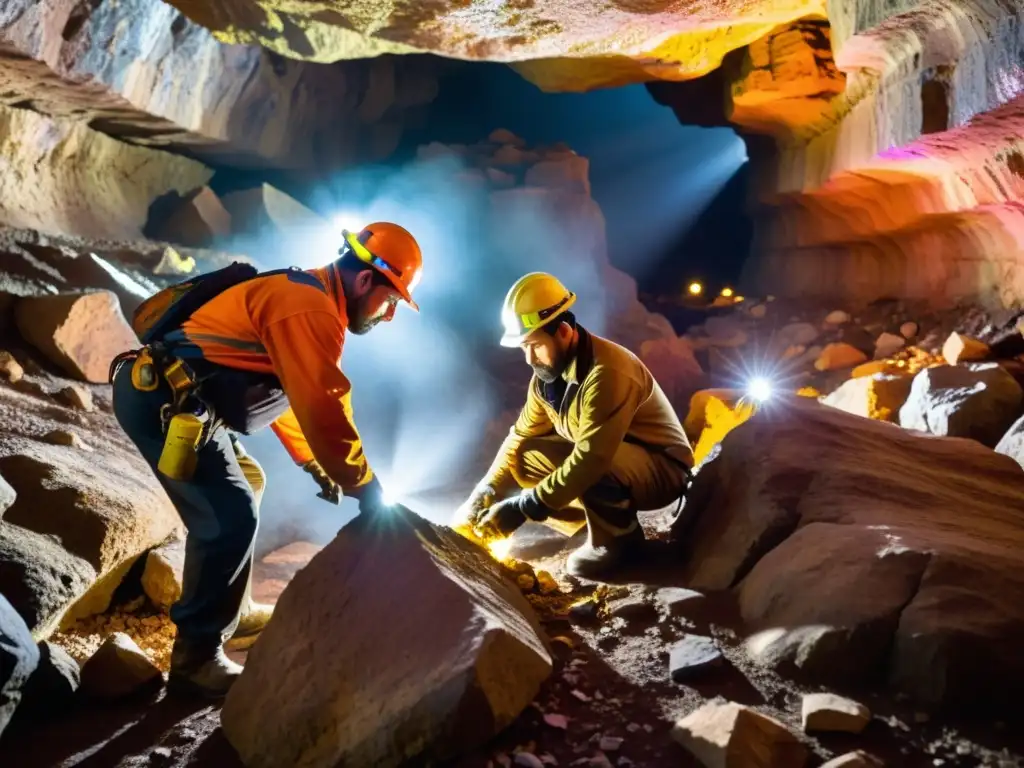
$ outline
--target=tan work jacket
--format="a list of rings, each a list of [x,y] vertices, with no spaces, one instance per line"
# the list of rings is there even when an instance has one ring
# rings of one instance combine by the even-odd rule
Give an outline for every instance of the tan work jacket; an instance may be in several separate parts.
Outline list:
[[[589,333],[580,327],[575,357],[562,376],[568,386],[557,409],[545,398],[542,382],[535,376],[531,380],[525,405],[501,447],[487,475],[486,483],[499,490],[508,489],[512,481],[512,468],[520,443],[526,438],[555,434],[574,444],[574,449],[564,463],[536,487],[538,499],[552,509],[563,509],[608,473],[617,450],[624,440],[638,444],[653,452],[662,452],[691,469],[693,465],[692,450],[675,411],[648,369],[636,355],[616,343]]]

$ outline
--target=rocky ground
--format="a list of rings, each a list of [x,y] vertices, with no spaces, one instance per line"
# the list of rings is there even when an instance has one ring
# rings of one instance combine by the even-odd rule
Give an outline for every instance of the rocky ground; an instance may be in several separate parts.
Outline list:
[[[1019,709],[1012,705],[1023,680],[1016,654],[1024,571],[1020,561],[1024,484],[1019,462],[1021,341],[1015,316],[959,307],[937,313],[891,301],[850,313],[788,302],[746,300],[716,306],[684,336],[716,387],[694,397],[686,422],[703,465],[682,516],[668,509],[643,519],[653,543],[648,564],[609,588],[583,584],[563,574],[564,540],[523,532],[504,574],[524,592],[537,617],[523,604],[496,613],[511,637],[543,636],[552,671],[538,670],[535,687],[507,679],[522,701],[492,739],[445,761],[455,765],[697,765],[677,722],[697,733],[716,722],[734,750],[766,742],[780,767],[804,747],[811,766],[858,749],[891,766],[1013,766],[1024,762]],[[242,765],[222,728],[219,705],[166,697],[159,686],[175,631],[165,612],[180,588],[181,544],[158,517],[129,513],[141,490],[123,479],[145,477],[118,436],[105,386],[87,383],[90,362],[67,325],[55,321],[48,337],[60,348],[63,373],[35,346],[11,340],[4,360],[7,461],[33,456],[36,475],[5,472],[17,492],[0,530],[26,570],[0,571],[9,586],[32,573],[28,598],[7,586],[3,593],[27,614],[56,675],[42,694],[30,695],[0,742],[5,766]],[[410,541],[409,571],[380,593],[394,574],[374,564],[388,561],[347,528],[334,544],[336,563],[358,562],[302,589],[324,588],[357,613],[337,627],[330,615],[296,617],[297,606],[285,607],[276,633],[261,640],[271,660],[301,636],[312,658],[324,650],[315,637],[359,637],[354,664],[385,642],[401,657],[422,643],[423,626],[474,633],[461,619],[418,604],[416,595],[475,594],[490,582],[499,604],[512,599],[447,544],[424,560]],[[292,579],[323,545],[298,542],[265,556],[256,572],[255,599],[276,602]],[[72,522],[30,516],[22,499],[36,498],[36,484],[74,502],[105,520],[100,538],[76,538]],[[832,716],[837,732],[804,728],[805,695],[832,690],[867,708]],[[764,404],[752,419],[735,389],[754,374],[770,376],[779,394],[801,391],[788,412]],[[32,571],[31,553],[45,551],[80,564],[81,584],[52,571]],[[474,657],[473,653],[422,659],[411,653],[408,680]],[[282,691],[272,710],[293,699],[275,678],[282,665],[263,661],[253,673],[262,690]],[[260,719],[235,703],[234,738]],[[288,677],[301,681],[309,668],[297,661]],[[107,464],[118,467],[119,482],[103,480]],[[805,626],[843,628],[808,636]],[[751,711],[774,719],[759,726]],[[345,646],[330,640],[330,658]]]
[[[785,724],[820,760],[861,749],[893,766],[1017,766],[1024,758],[1018,712],[1006,711],[1004,720],[982,722],[929,716],[909,703],[864,690],[848,692],[871,710],[871,718],[861,733],[803,733],[801,723],[802,696],[813,691],[752,664],[738,640],[739,621],[734,602],[726,595],[704,597],[681,586],[680,571],[655,567],[643,577],[648,583],[605,587],[583,586],[561,572],[563,541],[542,534],[533,540],[533,550],[547,553],[533,562],[538,572],[548,568],[559,585],[555,594],[531,596],[554,650],[554,672],[525,712],[486,746],[452,764],[460,766],[537,765],[531,755],[543,765],[683,766],[699,764],[671,736],[672,723],[710,700],[736,701]],[[219,706],[147,689],[128,698],[84,709],[40,725],[16,721],[2,743],[7,766],[241,766],[219,727]],[[266,557],[255,581],[257,598],[273,601],[291,575],[321,547],[298,543]],[[724,656],[680,682],[671,681],[668,648],[681,638],[694,635],[711,637]],[[652,528],[667,522],[664,515],[644,520]],[[100,630],[103,634],[119,627],[117,615]],[[66,634],[56,642],[75,648],[73,636]]]
[[[687,333],[697,358],[720,387],[695,396],[686,425],[705,461],[682,517],[673,509],[645,517],[652,557],[641,571],[623,574],[623,584],[596,588],[565,576],[563,539],[527,532],[514,545],[507,577],[526,593],[550,649],[551,673],[524,701],[530,704],[483,747],[477,746],[450,763],[460,765],[696,765],[675,724],[688,715],[697,731],[711,714],[701,706],[731,702],[775,719],[775,742],[798,750],[801,743],[813,765],[857,749],[892,766],[1022,765],[1024,742],[1019,738],[1020,712],[1009,703],[1019,688],[1012,634],[1022,626],[1013,605],[1022,573],[1015,545],[1024,489],[1019,466],[991,448],[1019,459],[1014,424],[1022,410],[1015,314],[994,315],[962,308],[927,315],[922,309],[889,303],[863,308],[857,315],[774,301],[722,303]],[[106,528],[120,533],[71,552],[95,578],[117,560],[103,553],[129,546],[151,552],[101,594],[112,607],[69,612],[42,647],[70,658],[62,680],[81,677],[83,705],[70,699],[79,680],[49,690],[58,713],[43,714],[36,704],[19,713],[3,736],[2,750],[12,765],[241,765],[221,726],[219,705],[164,696],[157,678],[166,670],[174,630],[165,613],[180,587],[180,543],[155,547],[117,523]],[[2,395],[9,400],[10,425],[22,424],[6,440],[24,456],[26,441],[62,430],[72,437],[59,448],[91,460],[123,462],[104,386],[73,383],[52,372],[31,347],[10,343]],[[800,390],[808,407],[817,396],[833,407],[784,414],[765,405],[750,424],[736,428],[751,416],[737,402],[736,360],[782,360],[769,372],[778,390]],[[298,542],[271,553],[260,563],[253,591],[257,599],[274,602],[322,545]],[[820,690],[834,690],[866,706],[853,719],[855,733],[804,729],[804,696]],[[794,638],[751,644],[759,627],[821,624],[847,626],[846,635],[823,639],[800,636],[800,629],[785,630]],[[43,598],[34,628],[45,634],[72,593],[42,574]],[[874,518],[892,533],[898,565],[870,565]],[[24,551],[23,537],[48,533],[13,506],[3,522],[5,535]],[[759,524],[743,518],[750,495],[776,505],[764,531],[783,530],[766,549]],[[974,437],[972,440],[920,439],[910,431],[878,423],[918,419],[924,432]],[[967,640],[928,606],[945,606],[951,586],[961,594],[950,621],[964,623]],[[885,598],[864,604],[856,594],[898,595],[905,577],[915,583],[897,607],[894,624]],[[733,728],[733,745],[754,743],[764,731],[750,727],[745,709]],[[805,463],[797,497],[777,496],[780,481],[790,484],[792,460]],[[945,644],[931,651],[915,651],[912,639],[934,633]],[[66,488],[75,478],[54,473],[67,459],[51,458],[50,482]],[[831,521],[844,519],[841,550],[832,551]],[[930,653],[930,672],[907,664],[907,654]],[[973,717],[948,705],[959,696],[979,708]],[[382,602],[393,612],[414,596],[398,593]],[[935,379],[936,371],[956,369],[960,378],[951,384]],[[988,589],[1000,603],[985,607],[976,601]],[[419,587],[434,566],[410,576]],[[1005,690],[998,690],[999,665],[1005,663]],[[62,347],[74,363],[73,336]],[[903,329],[902,343],[881,337]],[[353,575],[329,579],[330,591]],[[822,676],[822,664],[843,674]]]

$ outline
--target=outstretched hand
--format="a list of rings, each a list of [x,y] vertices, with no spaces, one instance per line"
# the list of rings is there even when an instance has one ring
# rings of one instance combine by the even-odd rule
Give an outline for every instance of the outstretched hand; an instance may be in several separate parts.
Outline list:
[[[318,462],[314,459],[302,465],[303,470],[311,475],[321,488],[320,492],[316,496],[336,505],[340,504],[340,498],[341,494],[339,486],[329,477]]]

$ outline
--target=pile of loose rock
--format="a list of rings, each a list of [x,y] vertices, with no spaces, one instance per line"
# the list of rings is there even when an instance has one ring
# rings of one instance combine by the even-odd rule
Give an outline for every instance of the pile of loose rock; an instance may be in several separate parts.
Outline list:
[[[728,314],[717,314],[687,331],[715,386],[744,392],[754,377],[766,377],[777,390],[824,397],[822,402],[854,414],[890,422],[931,434],[972,438],[1024,464],[1024,423],[1019,418],[1024,411],[1024,313],[1009,311],[988,313],[976,308],[955,307],[941,312],[901,302],[881,302],[862,308],[856,315],[840,310],[809,309],[793,302],[742,300]]]

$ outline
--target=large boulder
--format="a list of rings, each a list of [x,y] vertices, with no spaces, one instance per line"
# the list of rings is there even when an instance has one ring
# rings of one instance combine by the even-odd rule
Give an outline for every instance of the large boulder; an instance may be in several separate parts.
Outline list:
[[[1024,392],[1013,376],[997,363],[972,363],[966,365],[930,367],[923,370],[914,377],[909,397],[900,410],[900,423],[903,427],[939,435],[972,438],[991,448],[995,446],[1015,419],[1021,414]]]
[[[1024,665],[1016,639],[1024,635],[1024,470],[1013,461],[972,441],[918,435],[883,422],[859,418],[804,398],[782,397],[731,432],[698,474],[675,533],[687,537],[690,586],[703,590],[736,589],[743,618],[749,625],[748,648],[758,662],[822,682],[866,682],[883,680],[925,705],[989,706],[1019,695],[1024,688]]]
[[[481,744],[503,729],[528,705],[551,670],[551,658],[530,606],[484,551],[447,528],[436,526],[403,509],[382,522],[357,518],[295,575],[278,600],[273,618],[249,654],[243,673],[228,695],[221,716],[224,733],[248,767],[302,764],[306,766],[425,764],[445,760]]]
[[[140,346],[139,340],[122,313],[117,297],[107,290],[94,292],[23,298],[15,305],[15,318],[21,336],[44,354],[49,360],[74,377],[92,383],[108,383],[110,363],[117,354]]]
[[[146,551],[182,532],[180,518],[154,475],[121,430],[106,404],[89,414],[33,395],[0,387],[0,471],[17,493],[16,501],[4,512],[0,529],[0,548],[7,548],[9,557],[0,558],[0,588],[27,620],[37,638],[45,637],[64,617],[69,620],[105,610],[114,591],[135,560]],[[46,442],[46,436],[58,429],[88,443],[91,451]]]
[[[1024,416],[1021,416],[1006,432],[995,447],[996,452],[1006,455],[1012,458],[1024,468]]]
[[[0,594],[0,736],[2,734],[22,699],[22,691],[39,662],[39,651],[23,619],[2,594]]]
[[[94,452],[36,441],[26,441],[17,447],[0,445],[0,472],[13,479],[18,499],[4,514],[4,520],[40,534],[56,537],[65,551],[88,562],[103,580],[104,591],[91,593],[96,605],[83,606],[75,613],[82,615],[105,610],[121,576],[138,556],[181,529],[180,519],[166,495],[141,460],[108,453],[100,442],[101,434],[91,434],[89,440]],[[102,451],[101,459],[96,457],[96,450]]]
[[[37,640],[47,636],[56,628],[62,616],[69,606],[86,593],[97,577],[95,569],[85,560],[66,551],[55,537],[36,533],[0,519],[0,591],[11,603],[22,617]]]

